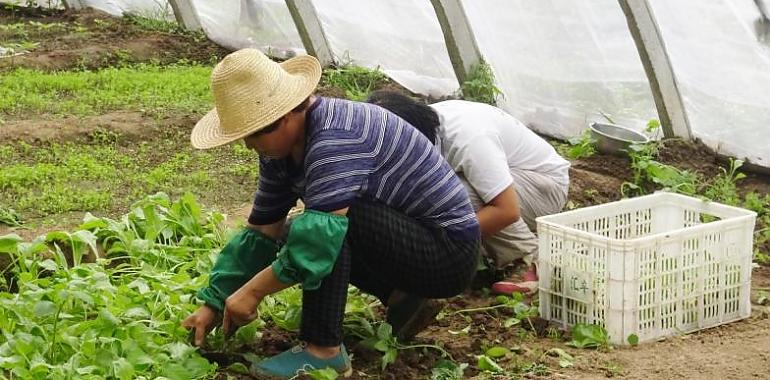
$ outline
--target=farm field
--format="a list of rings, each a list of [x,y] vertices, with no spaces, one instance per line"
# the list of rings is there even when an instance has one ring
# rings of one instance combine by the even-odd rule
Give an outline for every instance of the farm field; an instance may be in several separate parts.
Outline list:
[[[0,11],[0,44],[22,54],[0,58],[0,340],[0,377],[12,379],[251,378],[245,370],[250,362],[279,353],[297,344],[301,295],[299,288],[289,289],[260,304],[260,318],[226,341],[216,330],[204,348],[194,349],[180,321],[196,307],[191,298],[203,283],[220,247],[245,221],[259,176],[256,155],[240,143],[206,151],[194,150],[189,142],[190,130],[212,105],[208,79],[214,64],[228,52],[197,33],[184,32],[173,24],[136,17],[116,19],[96,11],[35,11],[7,6]],[[353,355],[354,379],[633,379],[770,378],[770,177],[741,171],[740,162],[720,160],[701,144],[669,140],[636,149],[629,158],[592,153],[587,141],[553,142],[572,162],[568,210],[600,204],[665,188],[757,211],[750,319],[632,347],[611,347],[601,335],[564,331],[539,318],[535,299],[489,296],[489,274],[481,272],[473,289],[450,300],[435,324],[410,343],[397,342],[383,322],[383,309],[375,299],[350,289],[345,323],[346,345]],[[386,88],[406,91],[379,72],[355,67],[326,69],[319,94],[362,100],[370,90]],[[332,379],[333,375],[319,371],[306,376],[317,379]]]

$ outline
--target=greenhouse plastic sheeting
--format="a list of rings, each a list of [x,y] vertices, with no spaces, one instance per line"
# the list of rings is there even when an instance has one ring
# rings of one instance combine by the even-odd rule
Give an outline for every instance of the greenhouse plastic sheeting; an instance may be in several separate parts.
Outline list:
[[[209,38],[221,45],[233,49],[248,48],[257,48],[273,56],[285,58],[304,53],[299,35],[284,0],[236,0],[216,1],[192,0],[202,26]]]
[[[351,62],[355,64],[372,68],[378,67],[390,77],[412,91],[428,95],[438,96],[451,94],[459,88],[445,45],[441,28],[429,0],[315,0],[314,4],[327,37],[331,49],[337,61],[341,63]]]
[[[752,0],[721,0],[701,1],[679,0],[651,0],[652,8],[662,33],[683,98],[686,111],[694,134],[720,153],[747,159],[758,165],[770,168],[770,72],[770,42],[760,42],[762,36],[757,27],[760,15]]]
[[[562,138],[578,135],[591,121],[606,121],[602,113],[608,115],[616,122],[638,130],[642,129],[649,119],[657,117],[648,82],[624,15],[617,0],[594,0],[590,1],[556,0],[527,1],[523,0],[498,0],[466,1],[463,5],[482,54],[494,70],[499,88],[503,91],[505,97],[497,101],[499,105],[540,133]]]
[[[37,6],[45,8],[63,8],[63,4],[57,0],[35,0],[34,3]],[[22,6],[27,6],[30,2],[27,0],[4,0],[0,2],[0,4],[12,4]]]
[[[130,13],[149,18],[160,19],[174,20],[173,11],[169,3],[165,0],[79,0],[84,7],[91,7],[95,9],[103,11],[115,16],[121,16],[125,13]]]

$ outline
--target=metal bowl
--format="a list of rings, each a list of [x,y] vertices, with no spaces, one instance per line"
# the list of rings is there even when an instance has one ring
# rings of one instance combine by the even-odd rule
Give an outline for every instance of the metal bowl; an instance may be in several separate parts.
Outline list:
[[[591,123],[589,127],[591,131],[591,135],[596,142],[596,146],[599,151],[606,154],[625,155],[629,146],[634,143],[645,143],[649,142],[649,138],[643,134],[635,131],[628,128],[612,124],[600,123]]]

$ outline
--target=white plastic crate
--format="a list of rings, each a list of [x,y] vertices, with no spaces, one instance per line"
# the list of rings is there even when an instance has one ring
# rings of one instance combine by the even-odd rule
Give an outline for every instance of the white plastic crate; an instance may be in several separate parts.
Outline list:
[[[654,194],[571,211],[538,218],[539,252],[538,260],[540,309],[541,316],[565,327],[580,323],[590,323],[605,326],[613,344],[626,344],[628,335],[636,334],[641,342],[671,335],[691,332],[745,318],[751,314],[750,291],[753,236],[756,214],[748,210],[671,193],[660,192]]]

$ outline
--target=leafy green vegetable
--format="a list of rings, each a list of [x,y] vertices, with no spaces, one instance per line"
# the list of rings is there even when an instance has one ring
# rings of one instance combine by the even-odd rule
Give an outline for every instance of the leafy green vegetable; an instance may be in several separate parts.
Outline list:
[[[607,332],[603,327],[592,324],[576,324],[572,329],[572,341],[567,344],[577,348],[592,348],[607,347],[609,344],[609,337]]]
[[[479,355],[478,358],[477,366],[481,371],[485,371],[495,373],[499,373],[504,372],[503,368],[499,364],[495,362],[495,360],[486,355]]]

